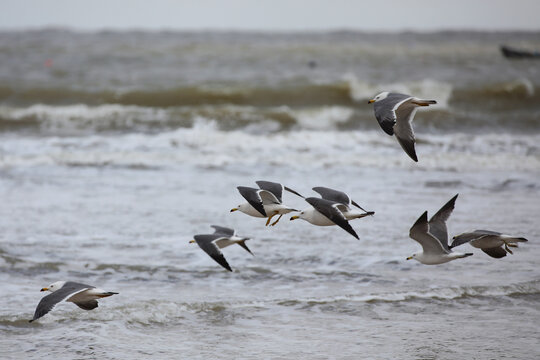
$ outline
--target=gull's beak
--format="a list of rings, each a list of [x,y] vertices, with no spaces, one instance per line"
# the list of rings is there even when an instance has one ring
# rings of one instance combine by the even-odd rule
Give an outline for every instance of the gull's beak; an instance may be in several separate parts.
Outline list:
[[[229,211],[232,212],[236,211],[239,209],[237,208],[233,208]]]
[[[290,218],[290,221],[294,220],[299,218],[299,216],[295,216],[297,215],[293,216]]]
[[[43,288],[40,290],[41,292],[46,291],[48,291],[48,288],[44,287],[46,288]]]
[[[370,99],[369,101],[368,99],[368,104],[370,104],[376,101],[374,99]]]
[[[414,258],[411,256],[409,257],[405,260],[410,260]]]
[[[190,240],[189,243],[192,244],[190,243],[195,243],[195,240]]]

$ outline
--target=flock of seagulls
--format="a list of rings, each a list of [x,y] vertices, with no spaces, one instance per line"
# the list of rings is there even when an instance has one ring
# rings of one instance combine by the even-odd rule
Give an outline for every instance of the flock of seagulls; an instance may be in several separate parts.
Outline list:
[[[237,190],[246,202],[232,208],[230,212],[239,211],[247,215],[258,218],[266,218],[266,226],[275,226],[284,215],[294,212],[299,214],[291,216],[290,220],[302,219],[316,226],[338,226],[357,239],[360,238],[348,221],[374,215],[375,211],[367,211],[344,192],[320,186],[311,189],[321,196],[307,198],[283,184],[267,181],[256,181],[258,188],[243,186],[238,186]],[[457,194],[429,219],[426,210],[410,228],[409,236],[421,245],[423,251],[406,258],[416,260],[425,265],[435,265],[470,256],[474,254],[454,252],[453,248],[467,243],[494,258],[501,258],[513,253],[510,248],[518,247],[518,242],[527,242],[527,239],[487,230],[477,230],[453,236],[451,245],[448,241],[449,237],[446,223],[454,209]],[[382,129],[390,136],[394,135],[406,154],[414,161],[418,162],[415,146],[415,138],[412,123],[417,108],[436,104],[436,100],[426,100],[399,93],[382,92],[367,102],[373,103],[375,116]],[[74,282],[58,281],[40,290],[53,292],[42,298],[37,307],[32,322],[40,318],[49,312],[59,303],[63,301],[72,302],[80,308],[86,310],[92,310],[98,307],[98,299],[114,295],[119,293],[105,291],[96,287]],[[233,271],[220,249],[236,244],[252,254],[245,242],[251,238],[238,236],[235,230],[224,226],[211,225],[215,232],[209,234],[196,234],[189,243],[195,243],[215,261],[228,271]],[[284,190],[304,199],[311,206],[301,211],[285,205],[282,199]]]

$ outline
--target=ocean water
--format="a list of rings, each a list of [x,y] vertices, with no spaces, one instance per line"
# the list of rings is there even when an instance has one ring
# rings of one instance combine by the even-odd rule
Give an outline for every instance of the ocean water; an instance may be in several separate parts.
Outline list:
[[[0,355],[2,359],[64,358],[93,359],[209,359],[537,359],[540,355],[540,228],[540,62],[532,60],[508,61],[498,53],[501,44],[539,50],[540,33],[478,33],[460,32],[383,34],[346,32],[293,34],[241,33],[113,32],[81,33],[59,30],[0,32],[0,284],[4,299],[0,312]],[[279,181],[309,197],[314,186],[325,186],[343,190],[375,216],[350,222],[361,238],[357,240],[338,227],[317,227],[285,216],[275,227],[264,227],[264,220],[228,211],[243,201],[235,186],[255,186],[255,180]],[[450,236],[479,227],[527,237],[529,241],[499,261],[465,244],[460,250],[475,255],[435,267],[404,260],[421,247],[407,236],[411,225],[427,209],[431,215],[458,192],[459,196],[448,225]],[[419,110],[415,118],[418,164],[409,159],[395,140],[381,131],[366,100],[386,89],[438,100],[438,105]],[[97,309],[87,312],[65,302],[35,323],[28,323],[42,295],[39,289],[57,280],[79,281],[121,293],[101,301]],[[236,246],[223,251],[234,272],[229,274],[190,241],[194,234],[210,232],[212,224],[228,226],[253,239],[247,242],[255,257]],[[308,207],[303,200],[286,192],[283,200],[295,208]]]

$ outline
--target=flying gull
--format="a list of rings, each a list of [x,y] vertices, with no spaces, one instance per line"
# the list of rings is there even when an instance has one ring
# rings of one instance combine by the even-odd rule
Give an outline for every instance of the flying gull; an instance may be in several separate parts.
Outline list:
[[[72,302],[83,310],[92,310],[99,306],[98,305],[97,299],[111,296],[117,294],[116,292],[108,292],[93,286],[83,284],[69,281],[58,281],[46,287],[41,289],[41,291],[49,291],[53,293],[42,298],[37,307],[33,319],[28,322],[32,322],[40,318],[52,310],[58,303],[63,301]]]
[[[349,223],[345,214],[353,215],[350,207],[340,202],[330,200],[322,198],[310,197],[305,199],[311,206],[311,207],[301,211],[299,215],[292,216],[289,220],[301,219],[305,220],[314,225],[321,226],[330,226],[337,225],[359,240],[359,237]],[[357,218],[365,216],[367,213],[361,216],[351,217],[352,218]]]
[[[427,211],[424,212],[411,228],[409,236],[420,244],[423,248],[423,252],[412,254],[407,260],[415,259],[423,264],[430,265],[442,264],[456,259],[474,255],[471,253],[462,253],[452,252],[448,245],[448,233],[446,223],[454,208],[458,193],[451,199],[428,221],[427,215]]]
[[[239,245],[251,254],[253,254],[244,242],[251,238],[237,236],[235,230],[229,228],[216,225],[211,225],[216,231],[212,234],[205,234],[195,235],[194,240],[190,240],[190,244],[196,242],[202,250],[206,252],[211,257],[220,265],[229,271],[233,271],[231,268],[220,249],[235,244]]]
[[[488,230],[475,230],[475,231],[463,233],[453,237],[453,241],[450,247],[451,248],[461,245],[467,242],[474,247],[480,249],[488,255],[494,258],[501,258],[506,256],[507,252],[513,254],[509,247],[518,247],[518,242],[527,242],[528,240],[522,237],[516,237]]]
[[[268,218],[266,225],[269,225],[273,226],[277,224],[283,215],[295,211],[300,211],[282,204],[282,197],[283,189],[303,198],[299,193],[281,184],[267,181],[256,181],[259,189],[243,186],[238,186],[237,188],[240,193],[248,202],[239,205],[235,208],[234,208],[229,211],[233,212],[238,210],[248,215],[255,217]],[[278,214],[279,215],[278,219],[270,225],[272,218]]]
[[[408,95],[396,93],[382,92],[373,99],[369,100],[368,103],[374,103],[374,109],[375,115],[382,129],[389,135],[395,135],[403,150],[417,163],[418,160],[415,150],[415,138],[412,126],[412,121],[418,106],[427,106],[438,103],[434,100],[424,100]]]
[[[325,187],[318,186],[320,187],[314,187],[313,190],[321,195],[322,198],[327,200],[336,202],[345,205],[346,207],[342,207],[342,212],[347,220],[352,220],[357,218],[361,218],[370,215],[374,215],[374,211],[367,211],[360,206],[345,193],[344,192]],[[353,205],[364,212],[362,213],[352,208]]]

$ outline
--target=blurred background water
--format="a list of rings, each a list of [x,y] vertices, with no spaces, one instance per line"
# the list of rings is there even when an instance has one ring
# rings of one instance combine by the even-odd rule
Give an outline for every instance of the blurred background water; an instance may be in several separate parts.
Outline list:
[[[354,32],[280,33],[107,31],[87,33],[59,30],[0,32],[0,279],[6,302],[0,310],[0,347],[4,358],[37,358],[46,355],[81,358],[265,358],[356,359],[360,358],[443,359],[538,358],[540,279],[537,217],[540,212],[540,63],[533,60],[509,61],[499,54],[500,43],[540,50],[540,33],[499,32],[371,33]],[[351,223],[361,237],[359,242],[338,227],[322,228],[284,217],[277,226],[266,228],[263,220],[228,211],[243,201],[235,186],[254,186],[256,180],[279,181],[309,197],[313,186],[326,186],[342,190],[375,215]],[[523,236],[531,240],[501,261],[465,245],[475,256],[435,267],[404,260],[420,247],[407,236],[411,225],[425,209],[433,213],[457,192],[460,196],[448,226],[451,235],[481,227]],[[380,130],[367,100],[385,89],[437,100],[439,105],[418,111],[414,122],[419,163],[413,163],[394,140]],[[64,303],[37,323],[27,324],[42,294],[38,290],[56,280],[82,281],[121,294],[101,301],[99,308],[89,313]],[[233,246],[223,251],[235,272],[227,273],[195,245],[188,244],[193,234],[209,232],[212,223],[236,228],[240,234],[253,237],[248,243],[255,256]],[[285,193],[285,202],[296,208],[308,207],[301,199]]]

